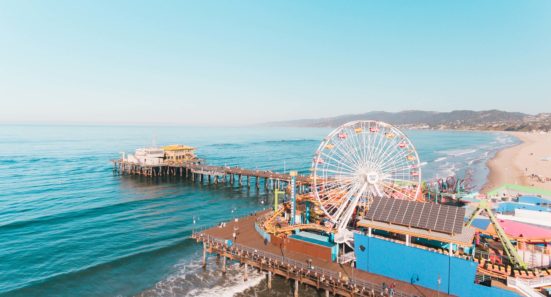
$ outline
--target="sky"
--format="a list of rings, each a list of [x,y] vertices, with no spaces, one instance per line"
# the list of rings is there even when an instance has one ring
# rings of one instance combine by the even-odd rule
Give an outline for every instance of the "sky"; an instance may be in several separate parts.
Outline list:
[[[530,113],[551,112],[551,0],[395,1],[136,1],[48,1],[0,0],[0,123],[159,123],[193,125],[238,125],[283,120],[324,117],[378,110],[391,111],[412,110],[497,109]]]

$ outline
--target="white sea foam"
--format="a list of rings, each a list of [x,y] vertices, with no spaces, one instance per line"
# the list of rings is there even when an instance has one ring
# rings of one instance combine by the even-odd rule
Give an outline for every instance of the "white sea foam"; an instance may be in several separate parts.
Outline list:
[[[228,277],[227,282],[223,285],[216,286],[209,288],[195,289],[189,292],[188,292],[187,296],[202,297],[209,297],[213,296],[224,297],[230,297],[245,290],[258,285],[265,277],[264,275],[256,272],[253,274],[249,272],[249,278],[247,281],[243,281],[243,274],[241,273]]]
[[[450,156],[456,156],[454,157],[470,154],[474,153],[478,150],[476,149],[459,149],[455,150],[451,150],[441,152],[443,153]]]
[[[449,176],[455,176],[456,174],[456,164],[447,162],[442,165],[438,167],[435,178],[445,178]]]
[[[260,273],[250,267],[248,280],[244,282],[244,272],[237,262],[228,266],[228,272],[223,276],[219,270],[204,270],[200,261],[194,261],[181,263],[175,266],[176,272],[155,284],[155,286],[137,295],[139,297],[178,297],[182,296],[205,297],[215,296],[220,297],[229,297],[258,285],[265,277],[263,273]],[[207,267],[216,267],[217,265],[213,260],[209,260]]]
[[[439,162],[443,161],[447,159],[447,157],[440,157],[436,159],[435,158],[434,162]]]

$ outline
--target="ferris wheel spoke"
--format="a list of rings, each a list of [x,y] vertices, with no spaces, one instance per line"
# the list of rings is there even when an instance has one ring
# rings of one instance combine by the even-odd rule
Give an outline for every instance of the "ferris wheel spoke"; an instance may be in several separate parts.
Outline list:
[[[381,169],[381,165],[380,164],[384,161],[386,157],[384,156],[389,153],[385,151],[385,146],[388,142],[389,141],[385,141],[385,135],[384,137],[382,133],[377,133],[378,140],[374,149],[373,153],[374,157],[372,160],[374,167]]]
[[[407,156],[409,155],[407,151],[391,151],[382,160],[381,164],[380,165],[381,167],[385,167],[387,164],[391,164],[396,162],[398,161],[402,161],[402,159],[406,160]]]
[[[327,150],[322,151],[322,156],[326,156],[331,158],[334,160],[340,160],[337,162],[346,162],[351,165],[357,164],[357,161],[353,159],[352,155],[350,154],[346,154],[341,150],[340,146],[335,146],[331,151],[327,151]]]
[[[404,172],[402,171],[413,169],[418,169],[413,165],[406,164],[401,167],[395,167],[387,168],[389,169],[384,171],[389,174],[400,172]]]
[[[356,194],[358,190],[358,186],[357,185],[353,185],[352,189],[347,193],[343,197],[340,202],[340,206],[338,207],[338,211],[336,212],[334,217],[338,219],[345,210],[351,200],[350,199]]]
[[[316,187],[316,189],[323,189],[326,195],[333,194],[339,192],[348,191],[353,184],[352,182],[343,182],[339,183],[333,183],[323,184]]]
[[[360,199],[364,194],[366,192],[367,186],[365,183],[357,192],[353,197],[353,198],[349,203],[348,207],[346,208],[341,220],[340,221],[338,226],[338,230],[341,230],[347,227],[348,223],[350,220]]]
[[[395,140],[395,138],[393,138],[386,142],[385,141],[385,145],[381,148],[381,157],[377,163],[377,166],[382,167],[382,166],[386,161],[386,160],[390,158],[397,153],[396,150],[396,146],[398,145]],[[394,133],[392,130],[390,133]]]
[[[320,185],[317,187],[316,188],[322,189],[327,192],[330,191],[337,191],[348,190],[349,186],[350,188],[352,184],[351,182],[343,182],[341,183],[332,183],[321,185]]]
[[[388,166],[388,163],[392,163],[396,161],[400,161],[400,158],[404,159],[409,163],[413,164],[414,160],[417,165],[419,165],[418,160],[418,156],[414,149],[412,144],[407,139],[407,147],[410,149],[405,149],[401,150],[399,154],[395,155],[392,159],[387,161],[387,165],[384,166]],[[414,159],[413,161],[407,161],[407,159],[409,155],[413,155]]]
[[[407,156],[410,155],[406,152],[401,152],[394,155],[387,159],[380,165],[383,170],[385,170],[389,168],[389,166],[396,165],[397,163],[401,163],[404,162],[408,163]]]
[[[402,142],[405,137],[400,136],[400,132],[394,129],[392,129],[389,133],[393,134],[393,136],[388,143],[386,147],[387,150],[383,160],[385,160],[402,151],[398,151],[400,142]]]
[[[362,167],[364,163],[365,165],[365,157],[364,150],[362,149],[364,146],[361,139],[363,136],[363,131],[364,127],[360,121],[359,125],[355,126],[351,139],[351,143],[354,147],[354,150],[359,160],[359,163]],[[355,129],[362,129],[358,132],[356,132]]]
[[[338,158],[345,160],[347,160],[349,163],[354,164],[355,162],[353,158],[354,158],[354,156],[341,151],[340,147],[342,146],[343,142],[341,141],[334,141],[337,139],[334,139],[340,132],[342,130],[336,129],[320,144],[317,151],[320,152],[325,153],[325,154],[330,156],[331,155],[326,152],[327,150],[327,146],[331,143],[334,147],[330,150],[334,152],[339,152],[339,154]]]
[[[407,164],[400,164],[399,167],[394,167],[394,166],[387,168],[383,169],[383,173],[384,171],[386,175],[396,176],[400,175],[401,176],[410,176],[413,171],[413,168],[411,168],[411,165]]]
[[[327,166],[336,166],[336,164],[343,167],[343,169],[345,168],[349,170],[351,171],[349,172],[354,172],[357,170],[354,168],[342,161],[337,159],[330,155],[325,153],[326,152],[321,152],[321,159],[325,158],[323,157],[327,158],[323,160],[326,167]],[[328,161],[333,161],[333,163],[332,163]],[[322,167],[324,166],[323,164]]]
[[[391,140],[387,142],[385,146],[382,148],[382,152],[380,160],[377,162],[377,166],[381,167],[382,168],[386,162],[390,159],[391,159],[396,155],[402,153],[398,151],[396,151],[398,144],[394,139],[391,139]],[[393,133],[395,132],[391,132],[389,133]]]
[[[339,172],[343,174],[345,176],[352,176],[355,174],[355,170],[353,170],[345,166],[342,166],[342,164],[339,164],[326,162],[325,164],[321,165],[319,169],[315,172],[323,172],[325,175],[330,176],[329,172],[330,173]]]
[[[353,154],[354,148],[350,146],[349,141],[349,137],[348,135],[352,132],[346,127],[342,127],[334,136],[333,134],[332,142],[336,144],[335,146],[335,150],[352,164],[359,164],[360,158],[355,154]],[[340,139],[340,134],[343,133],[347,136],[343,139]]]
[[[373,162],[374,156],[375,158],[374,153],[376,149],[376,145],[379,141],[378,134],[379,133],[373,132],[370,130],[379,128],[370,124],[368,127],[367,133],[368,139],[368,143],[366,149],[369,151],[367,159],[369,163]]]
[[[361,160],[359,156],[355,154],[355,150],[354,146],[351,145],[351,137],[353,136],[348,136],[348,135],[352,133],[349,131],[347,131],[342,133],[346,133],[347,137],[346,139],[341,140],[338,142],[339,144],[336,148],[338,153],[344,156],[348,159],[350,163],[356,165],[354,166],[358,166],[361,164]]]

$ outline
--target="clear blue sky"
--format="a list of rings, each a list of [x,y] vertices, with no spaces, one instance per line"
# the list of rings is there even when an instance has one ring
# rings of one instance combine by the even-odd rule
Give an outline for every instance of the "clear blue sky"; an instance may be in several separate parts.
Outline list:
[[[408,109],[447,111],[455,109],[499,109],[531,113],[551,112],[551,1],[497,0],[483,1],[185,1],[40,1],[0,0],[0,122],[116,123],[243,124],[275,120],[322,117],[375,110],[398,111]]]

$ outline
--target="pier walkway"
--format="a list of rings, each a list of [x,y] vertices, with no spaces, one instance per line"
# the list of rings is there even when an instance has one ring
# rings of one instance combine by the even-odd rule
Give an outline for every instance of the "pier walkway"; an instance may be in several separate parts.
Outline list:
[[[355,269],[349,266],[323,260],[301,253],[287,251],[284,246],[276,246],[266,241],[255,229],[255,222],[262,213],[242,218],[237,221],[228,222],[223,226],[215,227],[205,230],[194,232],[192,237],[203,244],[204,249],[203,260],[205,266],[207,253],[215,254],[222,258],[222,272],[226,271],[226,259],[237,261],[243,264],[245,279],[247,277],[249,266],[268,272],[268,287],[271,288],[271,278],[273,274],[279,275],[286,278],[295,280],[295,296],[298,296],[298,284],[303,283],[324,290],[327,296],[331,294],[343,296],[382,296],[383,289],[382,284],[395,285],[394,297],[433,296],[440,296],[444,297],[449,295],[416,285]],[[235,231],[236,236],[235,241],[233,237]],[[228,244],[229,239],[232,243]]]
[[[292,177],[288,174],[277,173],[267,170],[254,170],[237,167],[204,165],[197,162],[165,163],[157,165],[151,165],[135,163],[130,162],[121,159],[117,160],[113,160],[113,172],[117,174],[126,175],[135,175],[151,177],[172,176],[185,178],[193,181],[213,183],[216,184],[223,183],[232,185],[236,183],[240,186],[244,186],[251,187],[252,182],[258,190],[263,185],[265,189],[276,188],[285,188],[290,182]],[[305,188],[310,184],[310,176],[298,175],[296,178],[296,183],[298,187],[298,192],[304,192]]]

